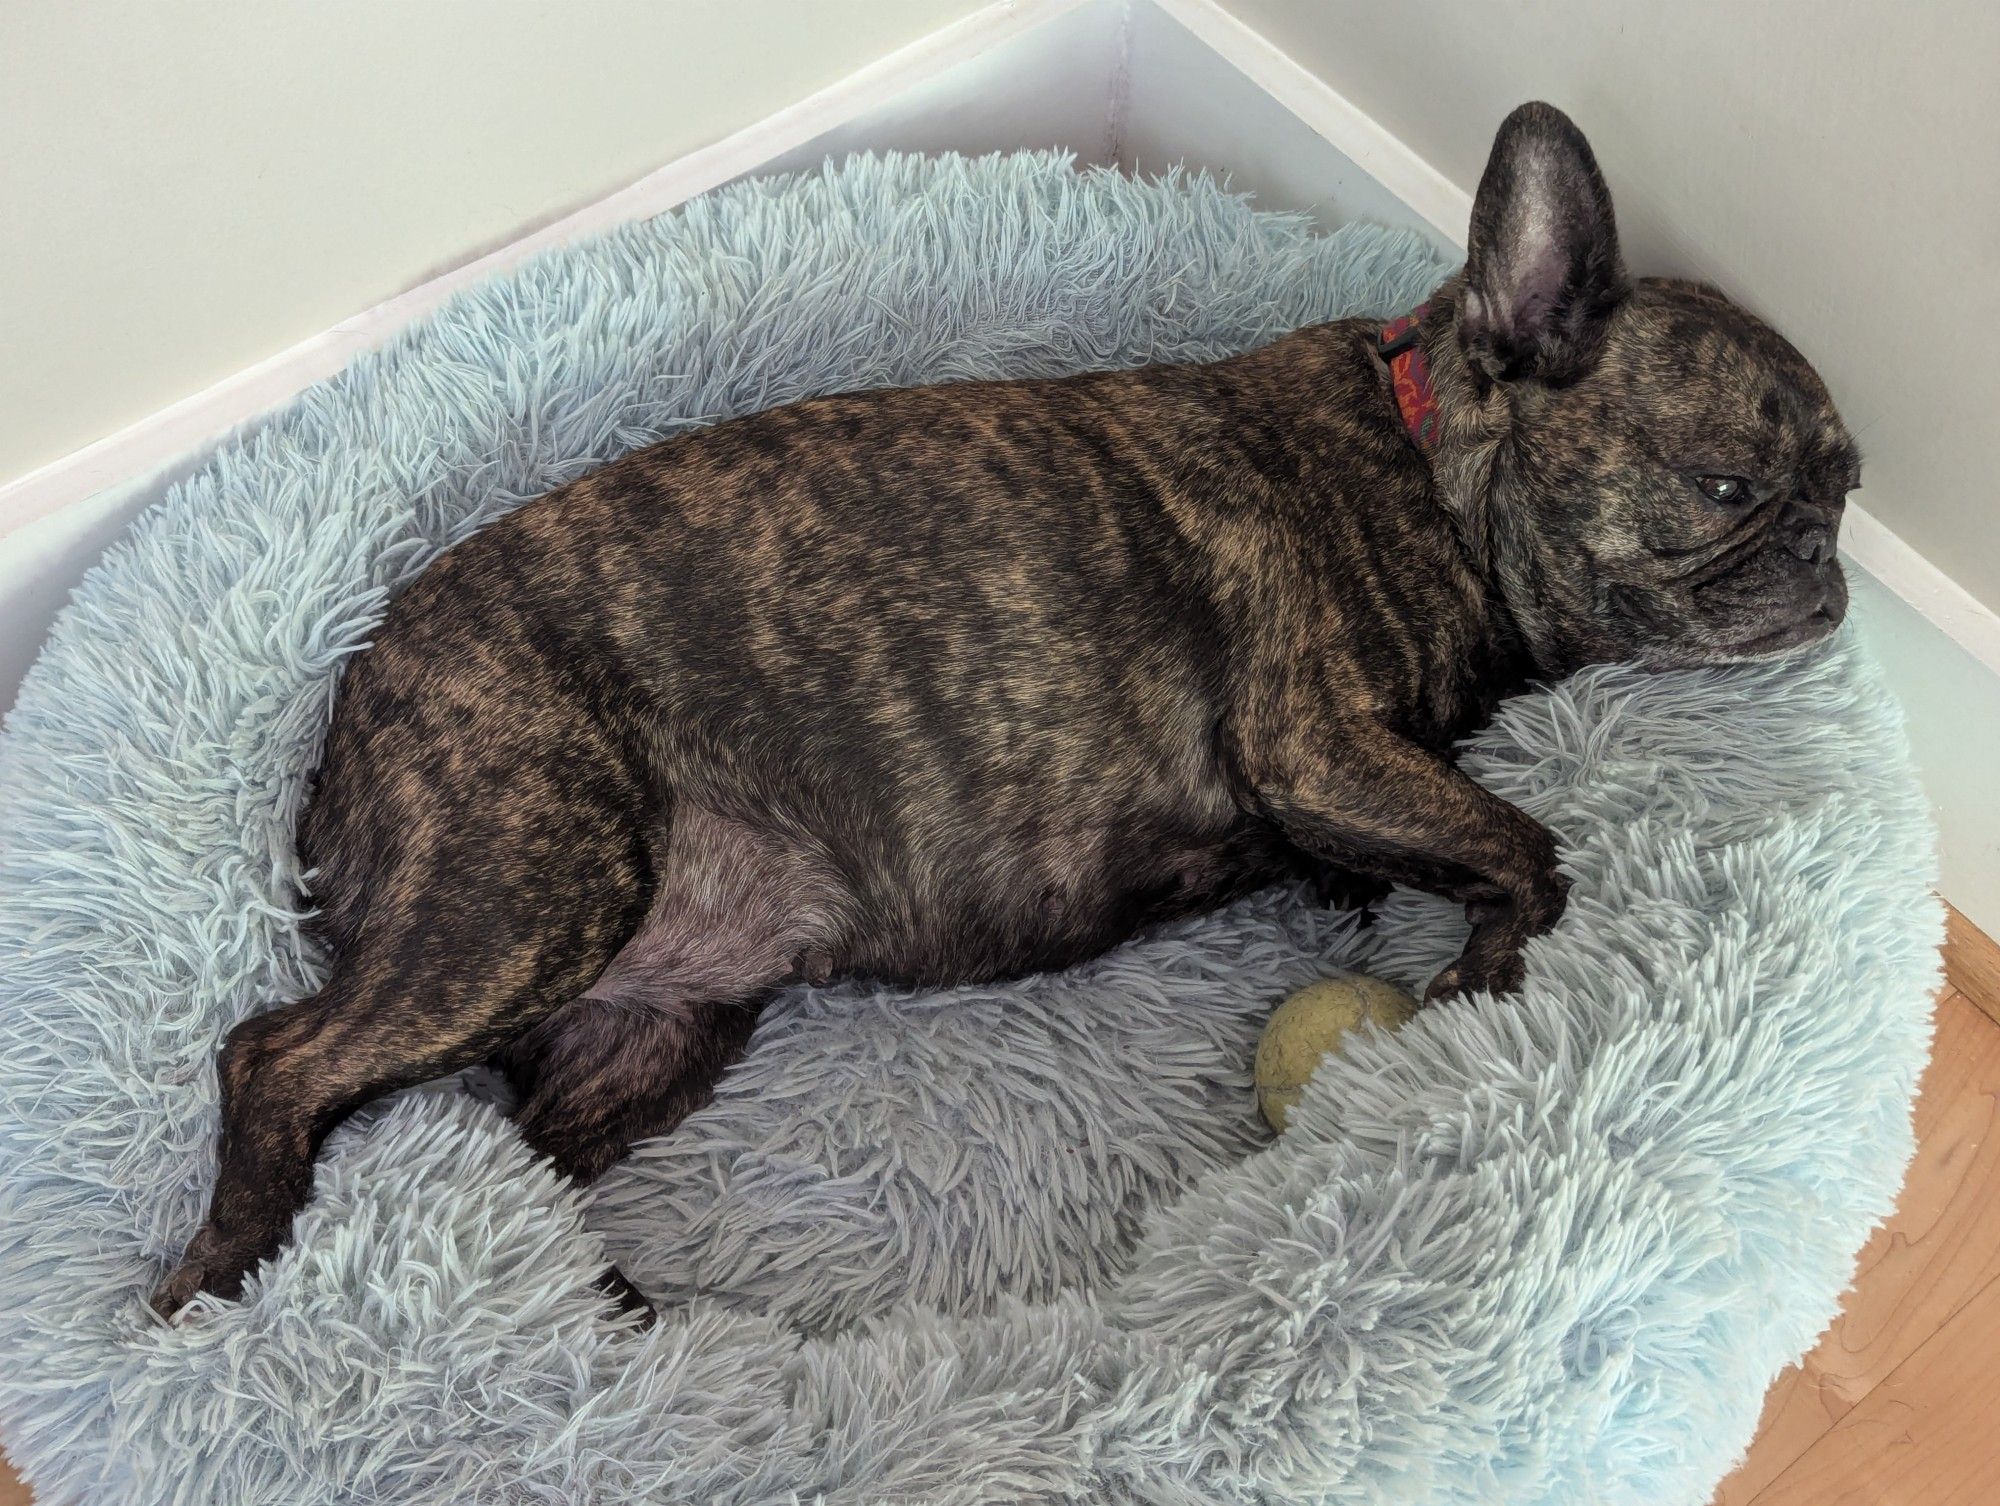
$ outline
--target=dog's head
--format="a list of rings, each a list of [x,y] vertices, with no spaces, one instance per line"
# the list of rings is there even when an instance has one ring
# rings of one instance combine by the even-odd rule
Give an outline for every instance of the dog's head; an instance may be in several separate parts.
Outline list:
[[[1492,442],[1487,507],[1497,581],[1545,667],[1565,669],[1619,659],[1666,667],[1768,658],[1827,636],[1844,616],[1848,594],[1834,547],[1845,495],[1859,483],[1859,455],[1816,372],[1783,337],[1710,286],[1664,279],[1628,279],[1622,265],[1609,193],[1585,138],[1558,109],[1529,103],[1503,122],[1474,202],[1465,272],[1448,297],[1467,382]]]

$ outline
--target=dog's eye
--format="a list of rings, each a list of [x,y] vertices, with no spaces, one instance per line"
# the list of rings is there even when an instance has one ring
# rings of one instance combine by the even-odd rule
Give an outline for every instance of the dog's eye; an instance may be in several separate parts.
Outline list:
[[[1708,499],[1719,504],[1736,504],[1748,499],[1751,491],[1750,485],[1743,477],[1704,475],[1696,478],[1696,485]]]

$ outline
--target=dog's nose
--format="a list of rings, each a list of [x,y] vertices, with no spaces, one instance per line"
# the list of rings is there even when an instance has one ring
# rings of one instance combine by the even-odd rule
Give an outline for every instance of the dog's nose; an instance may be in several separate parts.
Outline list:
[[[1787,521],[1785,541],[1787,549],[1797,557],[1816,566],[1823,565],[1834,553],[1833,531],[1829,520],[1815,511],[1800,511]]]

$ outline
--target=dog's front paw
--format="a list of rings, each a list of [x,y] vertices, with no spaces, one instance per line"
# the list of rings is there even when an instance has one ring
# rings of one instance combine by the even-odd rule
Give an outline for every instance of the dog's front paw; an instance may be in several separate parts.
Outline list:
[[[1468,952],[1434,976],[1425,992],[1424,1002],[1428,1004],[1445,998],[1484,991],[1496,996],[1517,991],[1524,981],[1525,969],[1521,953],[1517,949],[1490,957],[1478,957]]]

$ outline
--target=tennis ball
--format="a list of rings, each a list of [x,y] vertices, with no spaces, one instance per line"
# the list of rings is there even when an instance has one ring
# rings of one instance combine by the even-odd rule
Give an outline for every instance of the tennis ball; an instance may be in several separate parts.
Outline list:
[[[1253,1068],[1259,1110],[1274,1129],[1283,1132],[1288,1112],[1323,1056],[1340,1049],[1347,1034],[1364,1023],[1383,1029],[1396,1029],[1413,1017],[1417,1008],[1414,1000],[1390,984],[1362,975],[1320,980],[1292,994],[1270,1017],[1259,1041]]]

